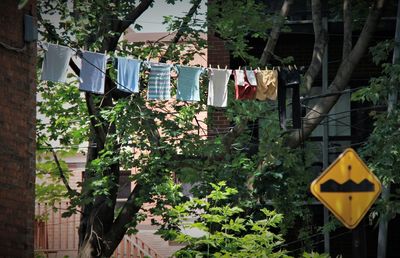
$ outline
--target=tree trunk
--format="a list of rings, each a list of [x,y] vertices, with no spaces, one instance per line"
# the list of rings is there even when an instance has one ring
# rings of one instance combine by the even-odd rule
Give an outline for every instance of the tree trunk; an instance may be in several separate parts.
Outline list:
[[[279,37],[281,29],[285,22],[285,18],[286,18],[289,12],[291,6],[293,2],[293,0],[285,0],[282,5],[280,12],[277,16],[271,31],[270,34],[269,38],[261,56],[260,61],[260,66],[264,66],[270,62],[271,57],[273,53]]]
[[[355,46],[347,57],[343,60],[333,81],[329,87],[327,93],[336,93],[344,90],[348,83],[355,68],[365,52],[368,46],[374,32],[379,21],[382,9],[384,4],[384,0],[376,0],[371,8],[363,29]],[[304,126],[301,134],[297,131],[292,132],[286,139],[287,146],[294,148],[307,138],[326,116],[337,101],[340,95],[326,97],[321,99],[317,104],[313,106],[304,118]]]
[[[78,258],[91,258],[92,256],[93,251],[94,253],[94,248],[91,246],[90,241],[83,241],[80,246],[78,252]]]
[[[312,59],[308,68],[304,76],[303,82],[302,82],[306,89],[309,94],[315,79],[319,73],[321,68],[326,44],[327,40],[327,30],[323,29],[322,22],[322,8],[320,0],[312,0],[312,14],[313,26],[315,38]]]

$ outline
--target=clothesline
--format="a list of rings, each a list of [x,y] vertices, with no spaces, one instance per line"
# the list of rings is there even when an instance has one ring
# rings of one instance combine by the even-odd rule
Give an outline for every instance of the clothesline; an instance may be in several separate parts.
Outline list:
[[[123,57],[112,57],[117,64],[117,74],[118,76],[116,81],[117,89],[130,93],[139,93],[139,84],[141,64],[148,65],[150,70],[147,93],[148,100],[167,100],[171,98],[171,81],[170,83],[171,69],[173,66],[178,73],[177,99],[184,101],[200,101],[199,79],[201,74],[207,70],[209,78],[208,96],[207,104],[211,106],[222,107],[227,107],[227,86],[232,69],[222,69],[218,66],[215,68],[209,68],[194,66],[187,66],[176,64],[159,63]],[[45,49],[45,58],[43,63],[42,80],[48,80],[58,82],[65,82],[69,60],[72,56],[72,50],[81,58],[82,64],[79,89],[83,91],[87,91],[99,94],[104,94],[104,87],[105,83],[107,58],[106,53],[98,53],[78,50],[68,47],[54,44],[46,43]],[[245,68],[244,70],[238,69],[234,71],[235,81],[236,99],[253,99],[264,100],[268,99],[276,100],[277,82],[276,70],[250,70]],[[263,73],[272,73],[272,78],[269,79],[270,82],[263,82]],[[259,84],[256,77],[259,77]]]
[[[299,88],[300,84],[300,73],[296,67],[287,67],[265,70],[249,68],[230,69],[226,66],[222,70],[218,65],[217,68],[197,66],[189,66],[178,64],[145,61],[133,58],[116,56],[111,57],[117,72],[117,80],[110,79],[117,85],[105,93],[105,76],[109,77],[106,72],[107,54],[80,50],[67,46],[62,46],[57,44],[45,43],[45,47],[41,46],[45,51],[45,55],[42,68],[42,80],[58,82],[65,82],[70,59],[73,51],[82,61],[81,67],[79,89],[83,91],[106,95],[116,89],[132,94],[139,93],[140,70],[144,69],[151,70],[148,74],[147,95],[147,100],[169,100],[171,96],[171,70],[175,70],[177,74],[177,83],[176,100],[194,102],[200,101],[200,75],[207,72],[209,77],[207,100],[207,106],[226,107],[228,98],[228,84],[231,74],[234,74],[235,100],[252,100],[256,99],[260,101],[271,100],[278,102],[279,119],[281,128],[286,129],[286,88],[292,88],[292,121],[294,129],[301,129],[301,101],[330,96],[334,94],[349,93],[357,89],[347,90],[340,92],[300,98]]]

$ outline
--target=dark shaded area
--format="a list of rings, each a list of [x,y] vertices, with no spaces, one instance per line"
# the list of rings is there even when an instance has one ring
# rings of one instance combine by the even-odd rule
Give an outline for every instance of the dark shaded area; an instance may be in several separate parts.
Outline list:
[[[360,183],[356,183],[353,181],[351,179],[341,184],[332,179],[331,179],[320,185],[320,188],[321,192],[374,192],[375,188],[374,189],[374,184],[369,181],[366,179],[362,180]]]

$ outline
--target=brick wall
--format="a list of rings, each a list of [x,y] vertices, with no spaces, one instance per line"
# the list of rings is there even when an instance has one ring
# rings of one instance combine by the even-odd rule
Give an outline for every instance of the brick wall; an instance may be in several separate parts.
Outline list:
[[[30,0],[22,10],[17,10],[17,0],[1,0],[0,5],[0,128],[0,257],[33,257],[33,229],[34,207],[35,141],[35,81],[36,43],[25,44],[23,38],[23,14],[34,14],[36,10],[36,0]]]
[[[208,65],[211,65],[213,67],[217,67],[217,65],[223,67],[227,66],[230,67],[230,56],[229,52],[225,47],[224,41],[219,38],[211,33],[208,33]],[[214,137],[219,134],[222,134],[228,131],[229,123],[225,115],[225,109],[221,108],[209,107],[208,118],[208,137]]]

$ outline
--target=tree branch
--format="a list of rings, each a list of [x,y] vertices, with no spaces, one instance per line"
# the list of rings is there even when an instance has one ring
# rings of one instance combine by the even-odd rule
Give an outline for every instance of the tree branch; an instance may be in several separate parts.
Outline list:
[[[269,38],[261,56],[260,61],[260,66],[264,66],[270,62],[271,57],[274,52],[275,47],[279,38],[280,32],[282,27],[289,12],[291,4],[293,3],[293,0],[285,0],[283,3],[282,7],[274,22]]]
[[[47,143],[47,145],[51,150],[53,157],[54,160],[59,171],[60,177],[67,190],[69,196],[71,197],[79,195],[79,193],[75,190],[71,188],[65,175],[60,163],[57,155],[54,149],[51,145]]]
[[[195,13],[199,7],[201,2],[201,0],[195,0],[192,6],[189,11],[183,19],[180,25],[179,29],[170,43],[166,51],[163,56],[159,61],[164,62],[169,59],[174,45],[178,43],[181,38],[184,34],[184,33],[187,29],[189,23]]]
[[[265,66],[266,64],[270,62],[271,56],[273,56],[274,50],[279,37],[280,32],[282,27],[289,12],[291,4],[293,3],[293,0],[285,0],[282,5],[280,12],[277,16],[279,16],[279,19],[275,20],[272,30],[271,30],[269,38],[263,52],[259,62],[261,66]],[[225,150],[230,151],[231,146],[236,138],[244,132],[247,126],[248,119],[243,119],[240,123],[236,124],[231,131],[224,135],[222,141],[224,145]]]
[[[351,0],[344,0],[343,5],[343,29],[344,33],[343,38],[343,47],[342,60],[343,60],[350,54],[352,47],[352,15]]]
[[[341,91],[346,87],[356,66],[362,57],[366,50],[379,21],[383,6],[385,1],[383,0],[376,0],[370,8],[369,14],[355,46],[347,57],[343,60],[333,81],[329,87],[327,93],[333,93]],[[340,95],[336,95],[321,99],[316,105],[314,105],[304,118],[305,121],[303,131],[301,134],[295,131],[288,135],[286,142],[289,147],[295,148],[306,138],[310,135],[313,130],[315,129],[328,113],[337,101]]]
[[[128,14],[127,14],[123,20],[120,24],[119,28],[119,32],[123,32],[132,24],[149,8],[152,3],[153,5],[154,0],[142,0],[139,5]]]
[[[127,229],[126,226],[128,223],[132,222],[134,217],[133,214],[135,214],[141,209],[142,203],[138,202],[136,198],[138,195],[139,197],[142,190],[142,186],[137,183],[134,188],[130,194],[121,211],[115,220],[110,229],[105,236],[104,242],[107,246],[107,250],[109,253],[105,253],[106,257],[112,256],[112,253],[119,244],[125,234]]]
[[[120,36],[130,25],[135,23],[138,18],[149,8],[151,4],[153,4],[154,0],[142,0],[139,5],[138,5],[128,14],[122,19],[124,20],[117,20],[112,23],[111,24],[112,31],[115,32],[110,36],[104,39],[103,42],[101,52],[106,51],[112,51],[116,49]]]
[[[303,84],[309,93],[310,91],[315,79],[319,73],[322,65],[322,58],[324,54],[327,41],[327,31],[322,27],[321,0],[312,0],[312,15],[313,25],[315,37],[312,59],[308,68],[304,76]]]
[[[96,133],[95,132],[96,138],[96,142],[100,148],[101,149],[103,149],[105,143],[106,135],[103,126],[100,126],[96,118],[100,117],[99,116],[96,106],[94,105],[92,93],[86,92],[85,95],[86,104],[88,111],[92,128]],[[79,78],[80,75],[80,70],[79,68],[72,59],[71,60],[70,58],[69,65],[74,72]]]

